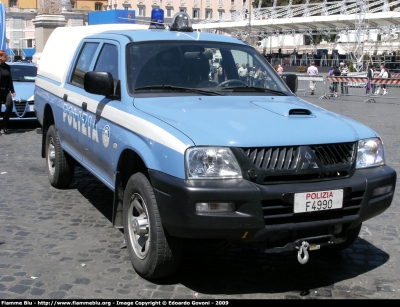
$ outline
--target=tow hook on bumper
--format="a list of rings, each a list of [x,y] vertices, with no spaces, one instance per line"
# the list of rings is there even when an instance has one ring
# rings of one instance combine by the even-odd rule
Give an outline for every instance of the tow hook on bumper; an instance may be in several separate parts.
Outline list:
[[[333,235],[328,235],[324,236],[315,237],[300,239],[296,240],[293,244],[295,249],[298,250],[297,257],[298,260],[300,264],[305,264],[308,262],[309,258],[309,254],[307,250],[307,249],[312,250],[317,250],[321,248],[321,245],[325,246],[333,244],[335,239]],[[309,243],[309,241],[312,242],[322,242],[320,243]]]
[[[307,248],[309,247],[309,243],[306,241],[302,241],[301,246],[299,247],[295,247],[299,249],[297,256],[297,258],[300,264],[304,264],[308,262],[309,258],[309,253],[308,255]],[[304,257],[302,257],[302,254],[304,254]]]

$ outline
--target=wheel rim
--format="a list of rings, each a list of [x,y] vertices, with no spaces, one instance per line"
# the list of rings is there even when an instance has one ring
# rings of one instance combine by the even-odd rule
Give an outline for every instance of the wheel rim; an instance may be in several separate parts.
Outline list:
[[[139,194],[136,193],[132,195],[129,206],[128,217],[128,227],[130,242],[133,249],[138,258],[143,259],[146,257],[149,251],[150,237],[150,226],[148,220],[148,215],[146,203],[143,199]]]
[[[48,149],[47,156],[47,162],[49,171],[51,175],[54,175],[55,169],[55,148],[53,140],[52,136],[51,138],[50,136]]]

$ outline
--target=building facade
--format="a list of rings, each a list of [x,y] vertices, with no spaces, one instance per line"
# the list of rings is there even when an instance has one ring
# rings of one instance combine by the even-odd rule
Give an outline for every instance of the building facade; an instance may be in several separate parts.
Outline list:
[[[215,20],[226,20],[231,19],[230,16],[237,11],[242,11],[247,8],[250,2],[246,2],[243,0],[107,0],[103,1],[99,0],[61,0],[62,8],[62,15],[67,19],[67,26],[78,26],[87,25],[88,12],[92,11],[111,10],[116,9],[135,10],[136,19],[136,23],[148,23],[150,19],[152,8],[162,8],[164,11],[166,24],[170,23],[173,16],[178,12],[187,12],[191,18],[193,23],[204,22]],[[0,1],[6,5],[6,25],[7,47],[14,51],[15,55],[20,55],[19,49],[27,48],[35,48],[35,28],[32,21],[37,16],[38,8],[38,0],[0,0]]]
[[[225,20],[230,19],[231,14],[247,8],[250,2],[242,0],[109,0],[105,8],[106,10],[115,9],[124,9],[135,10],[137,19],[149,20],[153,8],[160,8],[164,10],[166,21],[173,17],[178,12],[186,12],[191,18],[193,23],[194,23],[206,20],[217,20],[215,19]]]
[[[0,0],[6,7],[6,25],[7,47],[11,49],[16,55],[20,55],[21,50],[25,48],[35,48],[35,28],[32,21],[36,18],[38,10],[37,0]],[[102,10],[106,7],[107,1],[93,0],[89,0],[81,1],[77,0],[73,1],[65,0],[61,0],[62,6],[62,13],[67,21],[67,26],[81,26],[87,24],[87,15],[89,11]]]

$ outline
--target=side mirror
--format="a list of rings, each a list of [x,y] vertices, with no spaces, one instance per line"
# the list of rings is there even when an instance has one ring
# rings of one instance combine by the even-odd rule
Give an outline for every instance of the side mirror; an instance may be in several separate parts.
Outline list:
[[[91,71],[84,74],[84,90],[88,92],[88,93],[102,95],[108,97],[114,96],[114,81],[111,73],[107,72],[99,72]]]
[[[297,75],[293,74],[284,74],[283,73],[282,78],[285,82],[291,91],[294,93],[297,91],[298,85],[298,80]]]

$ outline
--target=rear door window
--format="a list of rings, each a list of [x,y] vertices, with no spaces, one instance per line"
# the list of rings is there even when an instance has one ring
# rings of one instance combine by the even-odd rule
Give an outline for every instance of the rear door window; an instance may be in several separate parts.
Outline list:
[[[107,44],[104,44],[101,50],[97,61],[95,67],[94,71],[103,72],[108,72],[112,74],[114,81],[114,91],[115,93],[119,78],[118,57],[118,47],[115,45],[110,44],[106,43]]]
[[[80,53],[75,64],[75,65],[71,78],[71,83],[75,85],[83,88],[83,81],[85,73],[89,71],[90,65],[92,61],[94,55],[98,47],[99,43],[85,43],[82,48]]]

